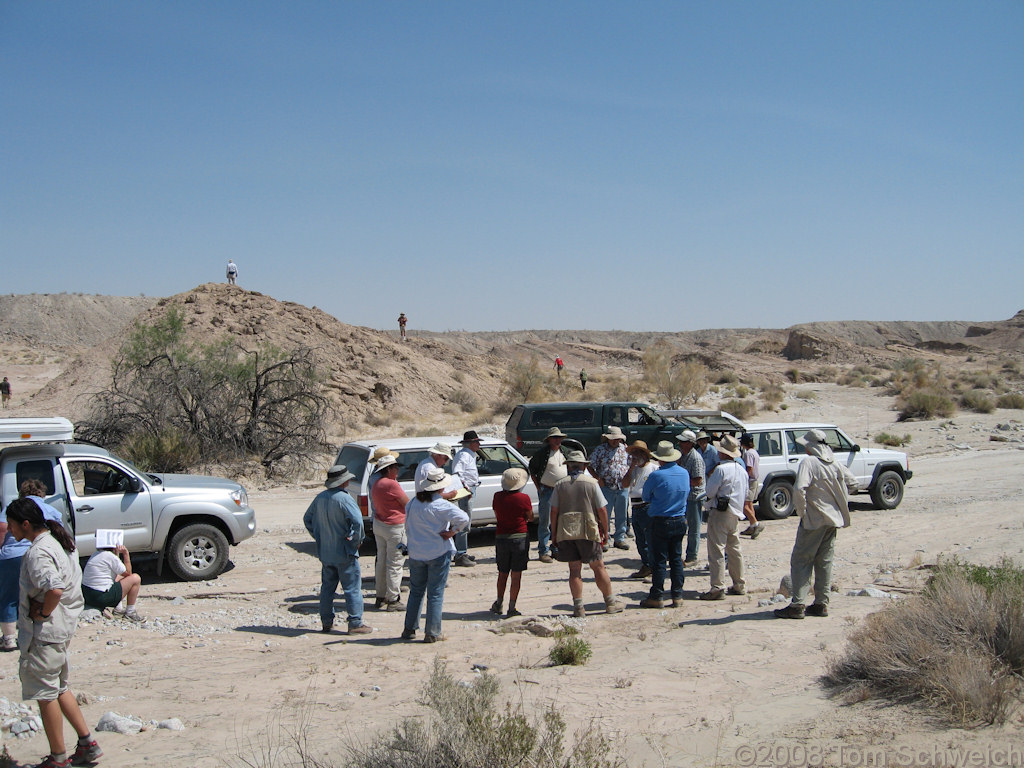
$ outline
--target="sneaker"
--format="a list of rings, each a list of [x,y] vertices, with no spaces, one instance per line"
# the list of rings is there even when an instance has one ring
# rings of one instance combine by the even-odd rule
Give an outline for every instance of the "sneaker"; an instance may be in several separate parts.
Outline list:
[[[784,608],[774,610],[773,613],[777,618],[792,619],[803,619],[805,615],[805,609],[803,605],[790,603],[791,604]]]
[[[395,599],[397,600],[387,602],[384,609],[385,611],[392,612],[402,611],[406,610],[406,604],[402,603],[400,599]]]
[[[452,562],[453,565],[459,567],[475,567],[476,563],[470,559],[468,555],[460,555],[456,556]]]
[[[553,563],[553,557],[549,554],[545,553],[539,555],[538,558],[539,561],[545,563]]]
[[[641,608],[645,608],[660,609],[664,607],[664,601],[659,599],[655,599],[648,597],[641,602],[640,605]]]
[[[614,542],[614,547],[618,549],[625,550],[629,550],[630,548],[629,544],[624,540],[619,540]]]
[[[582,605],[578,607],[574,607],[573,612],[573,618],[582,618],[586,617],[586,613],[585,609]]]
[[[348,633],[350,635],[364,635],[373,633],[373,628],[368,625],[364,624],[359,625],[354,627],[349,626]]]
[[[727,593],[728,595],[737,596],[745,595],[746,593],[745,586],[737,586],[733,585],[728,588]]]
[[[501,614],[503,609],[502,606],[502,601],[497,600],[493,602],[490,608],[490,612],[497,615]]]
[[[18,650],[17,639],[16,635],[4,635],[0,644],[0,651],[5,652],[9,652]]]
[[[643,565],[640,569],[633,573],[626,578],[633,579],[641,579],[651,575],[652,571],[650,567]]]
[[[443,634],[439,635],[425,634],[423,640],[424,643],[434,643],[446,640],[446,638]]]
[[[811,605],[806,607],[804,611],[805,615],[817,617],[824,617],[828,616],[828,604],[814,603]]]
[[[741,536],[753,536],[753,532],[758,526],[754,524],[752,524],[738,534]]]
[[[401,637],[402,640],[414,640],[416,636],[416,630],[403,630]]]
[[[683,565],[685,567],[692,567],[696,565],[698,561],[694,558],[695,559],[688,559],[684,560]]]
[[[102,750],[94,739],[84,746],[79,742],[75,751],[69,759],[71,764],[76,766],[96,763],[103,754]]]
[[[69,768],[73,765],[69,758],[61,762],[55,760],[52,755],[47,755],[43,760],[36,768]]]
[[[709,601],[717,601],[725,599],[725,591],[714,587],[707,592],[701,593],[697,596],[700,600]]]
[[[126,608],[119,606],[114,607],[111,612],[113,616],[118,617],[123,617],[126,612]]]
[[[126,612],[122,618],[128,621],[136,623],[142,623],[146,621],[145,618],[134,611],[130,612]]]
[[[755,526],[750,535],[750,538],[753,540],[757,538],[761,533],[764,529],[764,524],[759,524]]]
[[[625,604],[616,598],[604,601],[606,605],[605,612],[608,614],[612,614],[622,612],[625,608]]]
[[[522,615],[521,612],[514,608],[509,608],[508,612],[505,614],[505,618],[510,618]]]
[[[464,556],[471,560],[475,562],[477,560],[476,556],[468,553],[467,552]]]

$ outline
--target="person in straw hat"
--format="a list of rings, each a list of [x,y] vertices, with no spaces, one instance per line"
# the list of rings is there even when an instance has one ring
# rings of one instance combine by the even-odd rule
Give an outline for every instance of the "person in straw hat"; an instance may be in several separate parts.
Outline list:
[[[527,471],[518,466],[504,470],[501,480],[502,489],[493,496],[493,507],[497,525],[495,537],[495,552],[498,574],[496,587],[497,598],[490,608],[491,613],[501,614],[506,586],[511,574],[507,617],[522,615],[515,607],[520,590],[522,573],[527,569],[529,556],[529,542],[528,525],[534,518],[532,501],[522,490],[528,479]]]
[[[637,439],[626,449],[630,457],[630,468],[625,479],[628,484],[632,524],[638,555],[641,561],[641,568],[627,577],[633,579],[645,579],[651,575],[648,545],[648,534],[649,522],[647,511],[649,505],[642,497],[643,488],[648,478],[659,466],[645,442]]]
[[[605,441],[593,451],[589,468],[590,473],[597,479],[609,510],[614,517],[615,526],[613,540],[613,544],[616,548],[629,550],[629,546],[626,542],[628,510],[628,484],[625,479],[629,469],[629,456],[624,448],[626,437],[619,426],[610,426],[608,432],[602,435]]]
[[[728,570],[732,583],[728,590],[729,595],[745,595],[744,566],[738,532],[740,520],[744,519],[743,507],[748,487],[748,478],[744,467],[734,460],[740,455],[740,445],[732,435],[725,435],[714,445],[719,454],[720,462],[707,480],[707,504],[709,511],[707,526],[707,535],[710,577],[710,590],[698,596],[703,600],[723,600],[726,594],[724,579],[726,564],[726,553],[728,553]]]
[[[552,427],[545,438],[543,446],[531,458],[528,465],[529,473],[536,487],[538,494],[538,560],[545,563],[550,563],[554,560],[549,552],[550,536],[550,508],[552,495],[555,485],[567,475],[565,464],[566,451],[562,446],[563,439],[568,436],[557,427]]]
[[[676,437],[683,457],[680,462],[690,475],[691,490],[687,503],[687,541],[684,559],[684,566],[688,567],[696,564],[702,523],[702,509],[705,492],[706,473],[704,460],[697,446],[697,435],[691,430],[686,430]]]
[[[557,483],[552,497],[551,514],[552,544],[558,546],[556,558],[569,564],[569,584],[573,602],[573,617],[584,617],[582,566],[586,562],[593,572],[597,584],[604,598],[606,613],[616,613],[624,610],[624,604],[616,598],[602,559],[602,550],[608,539],[608,518],[603,496],[596,481],[584,472],[588,462],[582,451],[571,451],[567,457],[567,476]]]
[[[640,605],[645,608],[663,608],[665,568],[667,562],[671,584],[670,595],[672,608],[681,605],[684,579],[683,558],[683,540],[686,535],[686,509],[691,487],[689,473],[677,463],[682,455],[670,441],[660,441],[653,455],[661,466],[648,479],[644,486],[643,497],[648,504],[649,530],[649,554],[652,571],[652,582],[649,595]]]
[[[321,585],[319,603],[322,631],[326,633],[332,630],[335,616],[334,599],[339,581],[345,593],[349,635],[370,634],[373,629],[363,623],[362,579],[358,551],[364,537],[364,532],[361,513],[353,498],[347,491],[347,484],[355,477],[341,464],[329,468],[324,490],[317,495],[304,514],[303,523],[316,542],[317,556],[321,563]]]
[[[405,510],[409,500],[397,479],[400,467],[395,456],[389,452],[377,460],[374,476],[378,478],[371,488],[371,498],[373,505],[373,520],[372,529],[376,544],[375,576],[376,608],[391,611],[405,610],[405,605],[400,602],[400,594],[405,536]]]
[[[452,557],[455,551],[452,540],[458,532],[468,527],[470,523],[469,517],[457,506],[443,497],[443,491],[452,485],[452,477],[437,467],[429,470],[421,488],[406,509],[406,530],[409,560],[410,585],[402,639],[413,640],[418,629],[423,599],[427,598],[424,643],[432,643],[444,639],[441,633],[443,600]]]

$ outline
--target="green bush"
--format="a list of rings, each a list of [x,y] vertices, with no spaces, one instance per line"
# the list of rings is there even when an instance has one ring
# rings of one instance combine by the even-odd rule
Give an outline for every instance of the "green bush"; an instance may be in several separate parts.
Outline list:
[[[873,439],[879,444],[891,447],[901,447],[911,442],[911,434],[906,434],[902,436],[881,432]]]
[[[968,408],[979,413],[990,413],[995,410],[995,402],[991,396],[983,390],[977,389],[973,389],[963,394],[961,400],[963,407]]]
[[[955,412],[956,407],[953,401],[944,393],[931,388],[924,388],[920,389],[914,389],[901,395],[899,407],[899,420],[941,418],[949,417]]]
[[[757,406],[754,401],[746,399],[733,399],[720,403],[719,409],[728,412],[737,418],[742,421],[753,417],[757,411]]]
[[[144,472],[162,472],[181,473],[196,465],[200,458],[200,451],[197,441],[189,435],[172,428],[167,428],[156,434],[133,433],[121,447],[125,456]]]
[[[795,393],[795,396],[799,399],[807,401],[812,401],[817,399],[817,393],[813,390],[807,389],[803,389],[805,390],[800,390]]]
[[[1018,393],[1011,393],[1002,395],[998,399],[997,404],[999,408],[1008,409],[1024,409],[1024,394]]]
[[[721,385],[732,384],[738,381],[738,377],[734,372],[726,370],[719,373],[715,378],[714,383]]]
[[[583,665],[590,659],[592,652],[590,644],[580,636],[575,628],[567,627],[556,635],[557,641],[549,653],[549,658],[554,665],[571,665],[578,666]]]
[[[449,397],[450,401],[461,408],[464,413],[472,413],[479,409],[479,403],[475,396],[463,389],[455,389]]]

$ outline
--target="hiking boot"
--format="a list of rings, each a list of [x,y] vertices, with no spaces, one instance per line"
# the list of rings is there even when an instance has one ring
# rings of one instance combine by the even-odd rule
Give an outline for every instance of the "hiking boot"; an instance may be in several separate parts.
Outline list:
[[[404,611],[406,609],[406,605],[402,603],[400,599],[395,599],[397,600],[387,602],[385,606],[384,610],[390,612]]]
[[[352,628],[351,625],[348,630],[348,635],[365,635],[373,633],[373,628],[365,624],[361,624]]]
[[[612,614],[622,612],[625,608],[625,604],[616,598],[612,598],[610,599],[606,598],[605,601],[606,608],[605,609],[606,614]]]
[[[91,764],[95,763],[103,754],[102,750],[95,740],[91,740],[88,744],[84,745],[80,743],[76,746],[76,750],[70,757],[71,764],[77,766]]]
[[[459,567],[475,567],[476,563],[470,559],[468,555],[459,555],[454,558],[452,565]]]
[[[553,563],[553,558],[550,554],[544,553],[539,555],[538,560],[544,563]]]
[[[753,529],[749,537],[753,540],[757,538],[764,530],[764,525],[759,523]]]
[[[619,540],[614,542],[614,547],[618,549],[625,550],[629,550],[630,548],[629,544],[624,540]]]
[[[37,765],[36,768],[69,768],[73,765],[69,758],[61,762],[55,760],[52,755],[47,755],[42,762]]]
[[[739,586],[733,585],[728,588],[727,593],[728,595],[737,596],[745,595],[746,591],[745,586]]]
[[[147,620],[135,611],[126,612],[122,617],[125,620],[135,623],[143,623]]]
[[[522,615],[521,612],[514,608],[510,607],[508,611],[505,615],[505,618],[510,618]]]
[[[375,601],[375,610],[386,610],[387,601],[386,598],[378,597]]]
[[[684,560],[683,565],[685,567],[691,567],[696,565],[698,561],[694,558],[695,559],[688,559]]]
[[[806,616],[825,617],[829,615],[827,604],[819,603],[813,603],[813,604],[805,608],[804,613]]]
[[[333,628],[333,621],[329,622],[322,623],[322,627],[321,632],[324,633],[330,633]]]
[[[640,605],[641,608],[645,608],[660,609],[664,607],[664,601],[659,599],[655,599],[648,597],[641,602]]]
[[[582,618],[586,617],[586,613],[585,609],[582,605],[577,607],[574,606],[573,611],[573,618]]]
[[[714,588],[706,592],[698,594],[698,599],[706,601],[717,601],[725,599],[725,593],[724,589]]]
[[[671,601],[671,607],[674,608],[682,607],[683,603],[682,598],[673,598]]]
[[[468,553],[467,552],[464,556],[471,560],[475,562],[477,560],[476,556]]]
[[[752,524],[738,534],[741,536],[753,536],[753,533],[757,526],[756,524]]]
[[[443,634],[439,635],[425,634],[423,640],[424,643],[434,643],[445,640],[446,638]]]
[[[0,652],[10,652],[18,650],[17,639],[16,635],[4,635],[0,644]]]
[[[501,614],[503,609],[502,607],[502,603],[500,600],[496,600],[492,604],[490,608],[490,612],[497,615]]]
[[[652,571],[650,567],[643,565],[640,569],[629,575],[627,578],[632,579],[641,579],[651,575]]]
[[[416,630],[403,630],[401,637],[402,640],[414,640],[416,635]]]
[[[773,613],[777,618],[792,619],[803,619],[805,615],[805,610],[804,605],[792,603],[784,608],[774,610]]]

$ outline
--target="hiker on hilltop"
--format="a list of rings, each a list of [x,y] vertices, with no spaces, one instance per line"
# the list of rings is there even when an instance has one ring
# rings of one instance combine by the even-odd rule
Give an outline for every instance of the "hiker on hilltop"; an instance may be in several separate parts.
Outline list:
[[[556,370],[557,376],[560,380],[564,366],[564,362],[560,356],[556,356],[554,366]]]
[[[407,341],[406,328],[407,322],[407,318],[404,312],[401,312],[398,318],[398,321],[400,333],[400,339],[403,341]]]
[[[237,266],[232,259],[229,259],[226,269],[226,275],[228,284],[235,285],[238,272]]]
[[[11,385],[6,375],[0,383],[0,399],[2,399],[2,408],[6,410],[9,406],[9,402],[11,398]]]

